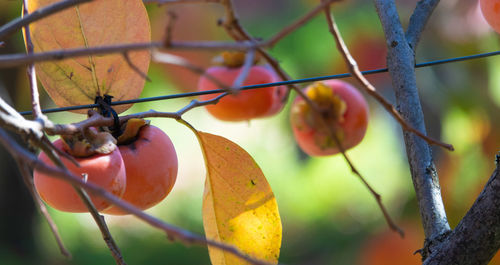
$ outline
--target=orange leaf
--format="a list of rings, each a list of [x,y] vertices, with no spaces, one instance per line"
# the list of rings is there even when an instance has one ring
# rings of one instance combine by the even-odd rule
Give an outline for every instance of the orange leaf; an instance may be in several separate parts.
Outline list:
[[[202,148],[206,162],[207,172],[203,202],[203,217],[205,233],[207,238],[227,243],[235,246],[242,251],[256,258],[276,264],[279,256],[282,234],[282,227],[277,205],[273,192],[261,170],[252,157],[244,150],[236,144],[223,137],[201,132],[196,132]],[[247,264],[249,263],[229,253],[224,252],[216,248],[209,247],[209,252],[212,264]]]
[[[105,46],[123,44],[150,42],[150,27],[146,10],[141,0],[95,0],[90,3],[79,5],[53,15],[31,24],[31,33],[36,52],[41,52],[73,48],[79,48]],[[129,66],[123,55],[119,54],[100,56],[89,56],[50,62],[36,63],[38,77],[46,90],[57,105],[62,107],[66,106],[86,104],[93,104],[96,96],[107,94],[113,96],[115,101],[138,98],[143,88],[145,80]],[[148,51],[129,52],[130,61],[143,73],[147,73],[150,60],[150,56]],[[28,9],[30,13],[37,9],[59,1],[60,0],[30,0]],[[119,113],[128,109],[131,105],[116,106],[115,110]],[[84,113],[87,111],[76,111]]]

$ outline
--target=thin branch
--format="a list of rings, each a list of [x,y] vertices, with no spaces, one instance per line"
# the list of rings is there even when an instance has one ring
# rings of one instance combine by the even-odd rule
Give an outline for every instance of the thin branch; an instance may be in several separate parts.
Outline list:
[[[137,73],[140,76],[144,79],[149,82],[151,82],[151,80],[147,74],[141,71],[141,69],[134,64],[131,60],[128,52],[124,52],[123,55],[124,58],[127,63],[131,69]]]
[[[97,224],[103,238],[113,257],[118,265],[126,265],[120,250],[113,238],[110,232],[103,216],[99,214],[99,213],[93,204],[90,198],[83,188],[79,186],[73,185],[74,188],[78,195],[89,210],[90,213],[96,223]]]
[[[190,4],[209,3],[218,3],[222,0],[143,0],[143,3],[147,4],[156,3],[159,5],[165,5],[184,4]]]
[[[0,40],[4,40],[4,39],[25,26],[37,20],[39,20],[50,15],[74,6],[80,4],[92,1],[93,0],[66,0],[57,2],[42,8],[36,10],[30,14],[26,16],[17,18],[6,24],[0,27]]]
[[[439,0],[422,0],[417,2],[416,8],[410,18],[409,24],[406,33],[406,39],[413,50],[414,54],[416,52],[416,48],[420,39],[422,33],[433,11],[439,2]]]
[[[326,0],[328,1],[323,1],[313,9],[306,14],[302,17],[276,34],[275,35],[265,42],[264,46],[271,47],[272,47],[278,42],[285,37],[308,22],[318,14],[327,6],[333,3],[333,2],[337,2],[341,0]]]
[[[78,162],[74,157],[60,149],[56,148],[55,146],[45,134],[41,140],[43,143],[51,149],[55,151],[60,157],[63,157],[67,159],[71,162],[78,167],[80,166]],[[51,124],[52,126],[52,123]]]
[[[254,49],[250,49],[246,54],[245,56],[245,60],[240,72],[237,77],[234,81],[232,85],[232,87],[236,90],[243,85],[247,78],[251,68],[254,62],[255,56],[255,51]],[[230,92],[234,92],[236,91],[232,91]]]
[[[374,190],[372,186],[367,182],[363,175],[359,172],[350,159],[346,153],[346,149],[344,148],[333,127],[326,124],[322,118],[323,124],[329,131],[329,133],[332,137],[337,147],[339,148],[340,152],[348,164],[351,170],[361,181],[369,191],[375,199],[390,229],[399,234],[403,239],[404,235],[404,231],[393,221],[383,203],[382,202],[382,198],[380,194]]]
[[[395,4],[394,0],[374,0],[375,5],[386,37],[388,50],[388,58],[387,63],[395,91],[399,112],[404,119],[409,122],[411,126],[424,134],[426,133],[422,108],[420,103],[416,81],[414,55],[406,40]],[[441,195],[438,176],[432,158],[430,147],[426,141],[412,133],[403,131],[408,161],[416,194],[425,235],[428,240],[432,240],[450,231]]]
[[[188,105],[176,112],[177,115],[179,115],[179,117],[177,120],[181,119],[183,114],[190,110],[194,108],[208,105],[213,104],[217,104],[220,100],[222,98],[226,96],[230,95],[229,91],[224,93],[212,99],[204,101],[192,100]]]
[[[128,52],[128,51],[149,50],[156,48],[162,48],[164,44],[161,42],[149,42],[147,43],[139,43],[112,45],[86,48],[76,48],[72,49],[56,50],[45,52],[36,53],[28,55],[24,54],[9,54],[0,56],[0,68],[14,67],[35,62],[48,61],[56,61],[70,58],[87,56],[90,55],[104,55]],[[247,50],[255,47],[255,44],[251,44],[246,42],[224,42],[210,41],[202,42],[172,41],[168,48],[171,49],[195,49],[200,50],[204,49],[209,50]]]
[[[1,127],[0,129],[0,142],[13,156],[16,160],[23,161],[31,167],[37,170],[53,177],[60,178],[84,189],[94,195],[99,196],[122,210],[132,214],[150,225],[159,229],[165,232],[169,238],[176,239],[185,244],[190,244],[209,245],[230,253],[235,255],[253,264],[261,265],[269,265],[269,263],[256,259],[247,255],[231,245],[212,240],[207,239],[180,228],[174,226],[164,222],[144,212],[125,201],[117,197],[91,182],[86,182],[79,177],[66,170],[59,168],[52,167],[40,162],[35,156],[24,149],[9,137]]]
[[[40,106],[39,93],[35,67],[34,63],[30,63],[27,68],[27,73],[31,92],[32,112],[35,119],[40,122],[43,123],[49,122],[47,117],[43,114]],[[31,37],[30,28],[28,25],[25,25],[23,33],[26,45],[27,54],[34,54],[34,48]],[[29,16],[28,11],[28,0],[23,0],[23,11],[22,13],[23,17]]]
[[[175,12],[171,10],[170,9],[167,13],[168,17],[167,26],[166,26],[164,42],[164,47],[169,47],[171,43],[172,39],[173,31],[175,24],[175,23],[177,20],[177,16]]]
[[[152,59],[157,62],[167,64],[175,65],[186,68],[196,74],[203,75],[208,79],[215,84],[220,88],[226,91],[230,91],[231,87],[228,86],[212,75],[208,74],[204,68],[193,64],[184,58],[179,56],[154,50],[152,53]]]
[[[127,265],[124,261],[121,253],[110,233],[105,222],[104,218],[101,217],[98,211],[85,190],[81,186],[71,183],[75,191],[89,211],[97,225],[100,230],[104,240],[108,247],[113,257],[118,265]],[[52,145],[46,145],[43,141],[39,142],[34,141],[33,144],[41,149],[50,159],[58,168],[64,172],[69,172],[67,168],[62,161],[55,150]],[[21,161],[18,160],[20,164]]]
[[[69,124],[56,124],[52,127],[45,127],[46,132],[52,135],[68,135],[80,132],[90,127],[110,126],[114,125],[114,119],[110,117],[105,117],[90,109],[89,114],[89,118],[81,122]],[[212,99],[204,101],[194,100],[176,112],[160,112],[153,110],[148,110],[150,111],[136,113],[119,117],[121,124],[133,118],[140,119],[158,117],[164,118],[181,119],[183,114],[192,109],[195,108],[212,104],[217,104],[220,99],[226,96],[230,95],[230,93],[221,91],[222,94]]]
[[[62,255],[69,259],[73,258],[72,257],[71,253],[67,250],[58,231],[57,226],[50,215],[45,205],[35,190],[33,180],[31,175],[31,171],[27,165],[23,162],[18,160],[18,166],[23,177],[24,182],[28,189],[35,203],[38,207],[41,213],[47,222]]]
[[[232,37],[237,41],[245,40],[251,43],[256,43],[255,39],[240,25],[232,5],[232,0],[223,0],[222,5],[224,6],[226,15],[224,22],[224,26],[228,34]],[[290,80],[290,78],[275,59],[265,50],[261,47],[255,44],[255,48],[259,55],[265,59],[278,75],[283,81]],[[300,88],[293,84],[289,84],[288,87],[301,94]]]
[[[391,103],[388,102],[382,95],[377,92],[375,88],[361,73],[356,62],[349,52],[342,38],[332,15],[328,7],[326,7],[326,16],[328,23],[329,29],[334,37],[337,47],[344,59],[345,63],[348,67],[349,71],[352,75],[365,91],[379,102],[398,122],[404,130],[415,134],[423,139],[430,144],[439,146],[452,151],[454,150],[453,146],[451,145],[429,137],[413,127],[404,119]]]

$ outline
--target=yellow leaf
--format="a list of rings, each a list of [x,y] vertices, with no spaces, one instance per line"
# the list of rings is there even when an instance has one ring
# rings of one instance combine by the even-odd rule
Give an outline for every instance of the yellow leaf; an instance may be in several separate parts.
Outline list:
[[[149,42],[151,38],[149,20],[142,0],[95,0],[89,3],[82,4],[50,16],[31,24],[31,33],[36,52],[44,52],[54,50]],[[46,90],[57,105],[62,107],[66,106],[86,104],[93,104],[96,96],[110,95],[114,97],[114,101],[138,98],[143,88],[145,80],[129,66],[122,54],[88,56],[36,64],[37,75]],[[150,60],[150,56],[148,51],[129,52],[130,61],[143,73],[147,73]],[[40,8],[59,1],[60,0],[30,0],[28,8],[30,13]],[[115,110],[119,113],[128,109],[131,105],[115,106]],[[86,113],[86,110],[76,112]]]
[[[250,256],[276,264],[279,256],[282,234],[282,227],[277,205],[273,192],[261,170],[252,157],[244,150],[236,144],[223,137],[201,132],[197,132],[202,148],[206,162],[207,172],[203,202],[203,218],[206,237],[212,239],[233,245]],[[209,253],[213,265],[226,264],[249,264],[249,263],[231,254],[209,246]]]

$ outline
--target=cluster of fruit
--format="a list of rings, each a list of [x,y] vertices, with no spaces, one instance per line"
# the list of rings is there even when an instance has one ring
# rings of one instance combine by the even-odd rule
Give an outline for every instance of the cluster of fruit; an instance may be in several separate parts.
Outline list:
[[[73,157],[79,165],[62,156],[62,161],[69,171],[121,198],[142,210],[148,209],[163,200],[172,189],[176,179],[178,163],[174,147],[168,136],[158,128],[139,120],[132,119],[124,125],[123,134],[116,139],[107,132],[99,132],[95,129],[88,129],[85,135],[70,136],[54,141],[55,147]],[[364,136],[368,121],[368,106],[362,95],[351,84],[341,81],[331,80],[312,84],[304,91],[310,102],[298,96],[294,101],[291,110],[291,122],[297,143],[307,153],[314,156],[330,155],[340,152],[339,144],[346,150],[358,144]],[[278,113],[286,103],[287,93],[285,86],[276,86],[267,88],[239,91],[221,98],[217,104],[207,105],[206,109],[215,117],[225,121],[242,121],[270,116]],[[43,200],[56,209],[68,212],[87,212],[87,208],[71,185],[63,180],[35,171],[34,176],[35,187]],[[240,74],[245,56],[240,53],[224,53],[224,66],[215,66],[208,69],[207,74],[230,87]],[[273,70],[264,66],[252,65],[249,70],[244,85],[272,83],[280,80]],[[126,213],[97,196],[90,196],[97,210],[109,214],[120,215]],[[221,89],[217,84],[206,76],[202,76],[199,82],[199,91]],[[53,164],[45,153],[41,153],[39,159],[44,163]],[[215,98],[218,94],[201,95],[201,100],[209,100]]]
[[[368,122],[368,106],[363,96],[358,90],[348,83],[336,80],[330,80],[323,82],[318,82],[307,87],[304,92],[310,102],[306,101],[301,97],[297,97],[292,104],[290,117],[295,139],[304,152],[313,156],[323,156],[335,154],[341,151],[340,145],[344,151],[359,144],[365,135]],[[282,109],[286,102],[286,88],[282,86],[275,86],[266,88],[240,91],[224,97],[215,105],[207,105],[206,109],[216,118],[226,121],[242,121],[274,115]],[[238,53],[225,53],[223,57],[223,65],[210,67],[207,71],[209,75],[217,79],[226,85],[230,87],[240,74],[245,57]],[[276,82],[280,80],[273,70],[264,66],[255,65],[250,67],[244,86]],[[198,84],[198,91],[205,91],[219,89],[221,88],[207,77],[202,77]],[[215,98],[218,94],[201,95],[201,100],[209,100]]]
[[[177,172],[177,156],[173,145],[168,136],[156,127],[146,124],[137,127],[137,122],[129,122],[134,129],[122,139],[118,138],[118,147],[113,143],[103,150],[93,147],[103,143],[94,129],[88,131],[95,136],[78,139],[57,140],[54,145],[63,152],[67,152],[79,165],[63,156],[62,161],[69,171],[103,188],[107,191],[143,210],[154,206],[166,197],[175,183]],[[368,106],[362,94],[350,84],[342,81],[331,80],[312,84],[303,91],[308,100],[300,96],[295,99],[291,108],[290,120],[296,141],[303,151],[312,156],[321,156],[332,155],[353,147],[360,143],[366,132],[368,121]],[[278,113],[286,103],[288,93],[285,86],[275,86],[267,88],[239,91],[221,98],[217,104],[205,106],[208,112],[218,119],[226,121],[243,121],[270,116]],[[80,199],[72,186],[65,181],[34,171],[35,187],[43,200],[56,209],[71,212],[86,212],[87,208]],[[209,76],[215,78],[230,88],[242,71],[245,55],[240,52],[223,53],[223,65],[209,68],[206,75],[201,77],[198,83],[198,91],[222,89]],[[249,70],[243,86],[276,82],[281,80],[272,69],[266,66],[252,65]],[[495,31],[500,32],[500,0],[480,0],[482,14]],[[120,215],[126,213],[95,196],[90,196],[97,210],[110,214]],[[220,94],[208,94],[200,96],[201,100],[212,100]],[[41,153],[39,157],[42,162],[53,164],[45,153]],[[58,98],[57,94],[52,96]]]
[[[162,130],[141,120],[133,120],[127,122],[125,132],[116,140],[107,132],[98,132],[94,129],[88,130],[85,137],[77,136],[65,137],[54,142],[55,147],[73,157],[79,165],[67,158],[61,157],[63,163],[69,171],[89,182],[96,184],[110,193],[121,198],[142,210],[148,209],[163,200],[171,190],[176,180],[178,165],[177,155],[170,139]],[[36,189],[43,200],[54,208],[68,212],[87,212],[88,210],[72,186],[67,181],[34,171],[34,182]],[[91,200],[98,211],[114,215],[128,214],[99,197],[90,195]],[[38,158],[46,164],[53,165],[49,157],[43,151]]]

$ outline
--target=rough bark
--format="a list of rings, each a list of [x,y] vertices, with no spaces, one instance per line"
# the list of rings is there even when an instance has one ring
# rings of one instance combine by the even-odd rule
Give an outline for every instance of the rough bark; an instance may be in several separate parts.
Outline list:
[[[485,187],[471,208],[455,229],[445,238],[442,243],[430,248],[431,252],[425,262],[424,265],[449,264],[462,264],[466,265],[479,264],[488,264],[500,247],[500,155],[497,155],[496,162],[497,166]]]

